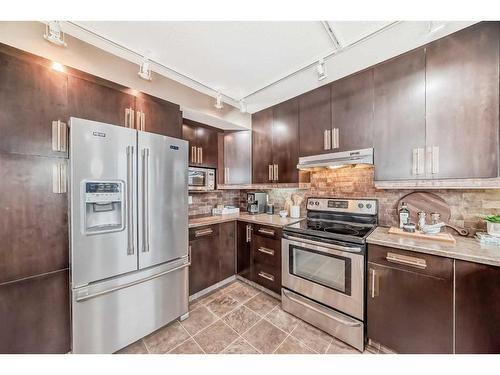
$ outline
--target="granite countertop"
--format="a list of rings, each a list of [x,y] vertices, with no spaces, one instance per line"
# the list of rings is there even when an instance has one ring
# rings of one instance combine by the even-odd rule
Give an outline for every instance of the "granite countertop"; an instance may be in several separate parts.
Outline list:
[[[489,245],[483,245],[473,238],[455,236],[456,244],[451,244],[440,241],[436,241],[424,239],[417,239],[395,234],[389,234],[387,227],[377,227],[367,238],[367,243],[391,247],[428,254],[440,256],[467,261],[496,266],[500,266],[500,247]]]
[[[202,226],[238,220],[252,223],[266,225],[280,228],[286,225],[295,223],[301,220],[303,218],[281,218],[278,214],[271,215],[263,213],[264,214],[256,214],[252,215],[245,212],[241,212],[237,214],[217,215],[207,215],[191,217],[189,219],[189,228],[194,228]]]

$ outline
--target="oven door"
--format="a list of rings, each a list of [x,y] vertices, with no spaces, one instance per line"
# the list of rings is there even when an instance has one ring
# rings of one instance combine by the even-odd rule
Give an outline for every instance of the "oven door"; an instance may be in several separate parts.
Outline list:
[[[362,320],[364,315],[364,257],[361,244],[359,248],[319,242],[285,235],[282,241],[282,282],[283,286],[304,296]]]
[[[204,170],[199,168],[189,168],[188,189],[191,190],[205,191],[208,190],[208,170]]]

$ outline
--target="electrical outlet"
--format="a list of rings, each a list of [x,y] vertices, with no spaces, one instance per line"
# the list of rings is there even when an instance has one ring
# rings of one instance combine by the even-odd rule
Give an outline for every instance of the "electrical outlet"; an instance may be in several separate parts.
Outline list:
[[[188,204],[192,204],[193,202],[192,196],[190,194],[188,197]]]

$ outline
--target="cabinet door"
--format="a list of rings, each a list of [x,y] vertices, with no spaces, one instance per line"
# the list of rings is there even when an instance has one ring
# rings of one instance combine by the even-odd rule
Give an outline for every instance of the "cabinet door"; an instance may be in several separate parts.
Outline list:
[[[12,154],[0,154],[0,178],[2,189],[0,196],[0,263],[0,283],[7,282],[40,274],[56,271],[68,267],[68,249],[67,194],[56,194],[52,192],[53,183],[52,179],[54,165],[61,163],[66,163],[66,159],[51,158]]]
[[[234,221],[223,223],[219,224],[219,233],[220,239],[218,252],[219,254],[219,274],[218,281],[221,281],[231,276],[235,275],[236,255],[236,225]]]
[[[252,146],[251,131],[240,131],[228,133],[224,135],[224,184],[251,184],[252,179],[251,150]]]
[[[238,221],[237,224],[237,274],[250,280],[251,247],[252,225],[248,223]]]
[[[61,156],[61,153],[52,151],[52,121],[59,120],[67,122],[67,78],[65,74],[56,72],[44,66],[24,60],[0,52],[0,152],[48,156]]]
[[[331,91],[332,103],[331,107],[332,113],[332,128],[337,129],[338,147],[333,149],[334,152],[349,151],[373,147],[373,113],[374,97],[373,70],[370,69],[337,81],[333,82],[331,86]]]
[[[333,152],[330,147],[332,120],[330,89],[330,85],[325,85],[302,95],[298,98],[299,102],[299,157],[315,155],[324,153]]]
[[[191,263],[189,273],[189,294],[191,295],[217,283],[219,272],[218,247],[219,247],[219,236],[218,225],[212,226],[190,229]]]
[[[453,263],[451,259],[425,255],[401,250],[370,245],[368,251],[369,255],[367,283],[367,330],[369,338],[399,353],[453,353]],[[415,258],[425,261],[425,268],[396,263],[396,259],[392,261],[387,260],[389,253],[395,254],[400,257],[404,255],[403,262],[408,262]]]
[[[491,266],[455,260],[455,285],[456,341],[455,347],[456,353],[473,354],[487,353],[496,354],[500,353],[500,312],[500,268]]]
[[[295,98],[279,104],[274,107],[273,127],[272,136],[272,141],[273,163],[276,165],[274,175],[274,181],[282,183],[292,183],[299,182],[299,176],[297,167],[299,150],[298,99]]]
[[[9,354],[30,353],[34,354],[49,353],[68,353],[70,349],[70,321],[68,269],[42,276],[25,279],[15,282],[0,285],[0,353]]]
[[[125,126],[125,112],[126,108],[135,108],[135,97],[122,91],[117,88],[112,88],[104,83],[103,84],[73,76],[68,76],[68,100],[69,116],[121,126]],[[108,83],[112,86],[115,84]]]
[[[269,171],[269,169],[273,162],[273,112],[273,108],[269,108],[252,115],[252,183],[267,183],[272,181],[272,177]]]
[[[427,123],[426,128],[427,146],[435,153],[433,158],[429,156],[430,162],[429,171],[433,178],[481,178],[498,176],[499,127],[499,22],[486,22],[448,36],[430,44],[427,49],[426,78],[427,82],[426,101],[426,113]]]
[[[188,123],[184,119],[182,126],[182,139],[188,141],[189,145],[189,165],[196,165],[197,160],[197,156],[196,154],[198,145],[196,139],[196,126]]]
[[[196,138],[199,148],[197,156],[197,164],[203,167],[213,168],[217,168],[218,158],[218,131],[213,128],[198,126],[196,129]]]
[[[182,119],[179,105],[174,104],[167,101],[144,94],[140,94],[136,99],[136,111],[144,113],[144,123],[145,131],[167,136],[178,138],[182,138]],[[138,117],[136,113],[136,126],[138,130]]]
[[[374,90],[375,94],[374,109],[374,146],[375,180],[402,180],[422,178],[414,172],[414,150],[421,148],[421,156],[420,163],[422,163],[425,149],[425,53],[424,49],[418,49],[383,63],[374,68]]]

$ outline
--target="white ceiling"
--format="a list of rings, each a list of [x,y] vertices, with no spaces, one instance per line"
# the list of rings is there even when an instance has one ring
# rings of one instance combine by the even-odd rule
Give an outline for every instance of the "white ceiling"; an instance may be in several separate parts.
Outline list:
[[[239,100],[244,99],[250,113],[257,111],[374,64],[466,26],[473,22],[449,22],[435,34],[429,33],[429,22],[349,21],[255,21],[249,22],[219,21],[79,21],[63,23],[63,30],[90,43],[135,62],[146,56],[152,61],[153,70],[212,96],[222,92],[224,101],[232,105],[238,105]],[[318,81],[315,66],[319,58],[325,58],[328,76],[326,80]]]

